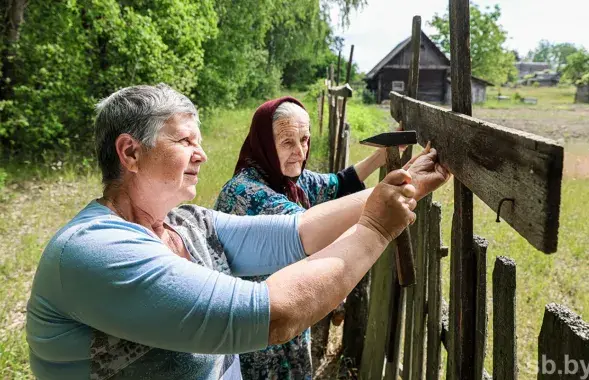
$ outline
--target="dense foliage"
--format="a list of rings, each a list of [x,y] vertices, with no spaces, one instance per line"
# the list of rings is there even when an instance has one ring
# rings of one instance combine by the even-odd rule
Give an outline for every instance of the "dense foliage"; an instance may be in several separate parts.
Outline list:
[[[72,0],[29,2],[25,0],[6,0],[0,6],[4,19],[1,32],[2,76],[0,83],[0,150],[4,155],[17,153],[28,154],[44,150],[71,149],[82,150],[89,145],[94,103],[119,88],[135,84],[165,82],[191,97],[201,109],[235,105],[247,99],[271,97],[281,86],[298,87],[308,85],[325,76],[328,65],[338,59],[334,49],[335,40],[329,21],[329,6],[337,6],[343,10],[341,23],[345,21],[350,10],[363,6],[365,0]]]
[[[487,80],[498,85],[505,83],[516,73],[514,52],[506,49],[507,33],[500,24],[501,10],[498,5],[481,9],[475,4],[471,4],[470,10],[471,46],[472,71],[473,75]],[[437,33],[431,36],[433,41],[450,57],[450,27],[449,16],[448,12],[442,15],[435,14],[429,24],[435,28]]]

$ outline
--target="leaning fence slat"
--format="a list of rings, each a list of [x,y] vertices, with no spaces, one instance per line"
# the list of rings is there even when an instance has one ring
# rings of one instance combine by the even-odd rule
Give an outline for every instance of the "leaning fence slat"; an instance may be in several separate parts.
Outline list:
[[[427,261],[429,226],[429,214],[433,195],[429,194],[418,202],[416,210],[417,219],[416,224],[416,239],[417,243],[414,250],[415,254],[416,272],[416,283],[414,287],[414,310],[413,343],[412,354],[411,379],[420,380],[423,378],[424,356],[426,313],[425,309],[427,286]]]
[[[539,371],[538,380],[575,379],[586,379],[589,354],[589,323],[583,321],[580,317],[565,306],[552,303],[546,305],[544,317],[538,342],[538,365]]]
[[[500,256],[496,258],[493,273],[493,367],[493,378],[496,380],[516,380],[518,372],[517,359],[516,314],[516,263],[510,258]]]
[[[439,203],[435,202],[431,205],[429,218],[428,269],[428,292],[427,343],[426,380],[438,380],[440,375],[441,353],[441,334],[442,330],[441,311],[441,249],[441,207]]]
[[[475,351],[474,355],[475,363],[475,379],[482,379],[484,371],[484,364],[486,352],[488,315],[487,310],[487,251],[488,243],[485,239],[475,235],[473,244],[476,252],[476,308],[475,331]]]

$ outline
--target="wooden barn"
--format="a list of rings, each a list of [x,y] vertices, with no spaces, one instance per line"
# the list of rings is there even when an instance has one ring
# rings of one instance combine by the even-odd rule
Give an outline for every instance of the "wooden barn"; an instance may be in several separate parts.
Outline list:
[[[420,68],[417,100],[436,103],[451,103],[450,71],[450,60],[423,31],[421,37]],[[377,64],[366,76],[367,88],[374,92],[378,103],[389,98],[389,92],[393,90],[404,94],[406,90],[412,51],[409,37],[398,45]],[[473,77],[472,83],[473,97],[473,103],[484,102],[486,98],[486,87],[494,85],[484,80]]]

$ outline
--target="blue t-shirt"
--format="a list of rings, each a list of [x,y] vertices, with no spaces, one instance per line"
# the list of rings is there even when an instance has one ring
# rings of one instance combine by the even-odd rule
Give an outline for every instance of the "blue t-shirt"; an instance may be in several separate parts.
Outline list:
[[[285,215],[246,217],[229,215],[191,205],[180,206],[168,214],[166,222],[180,234],[191,257],[191,262],[172,253],[157,236],[143,226],[125,221],[94,200],[56,234],[47,245],[39,263],[27,308],[27,340],[29,344],[31,368],[38,379],[241,379],[237,354],[267,347],[270,318],[270,303],[266,284],[247,281],[232,276],[248,276],[272,273],[305,257],[298,231],[298,217]]]

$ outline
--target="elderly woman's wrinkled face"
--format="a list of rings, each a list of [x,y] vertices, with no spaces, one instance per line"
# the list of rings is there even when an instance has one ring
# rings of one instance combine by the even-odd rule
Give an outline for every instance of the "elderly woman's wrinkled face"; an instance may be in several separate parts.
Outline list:
[[[309,146],[310,131],[309,126],[309,118],[305,115],[301,114],[292,117],[279,119],[273,123],[273,128],[274,140],[282,174],[288,177],[296,177],[300,175],[302,171],[302,165],[308,152]]]
[[[171,200],[177,203],[193,199],[196,194],[196,186],[201,163],[206,162],[207,157],[201,145],[202,141],[201,135],[194,116],[187,114],[177,114],[170,118],[158,133],[154,147],[146,151],[138,163],[140,170],[144,175],[144,186],[154,194],[158,194],[163,201]]]

